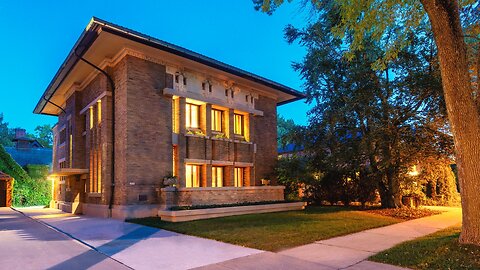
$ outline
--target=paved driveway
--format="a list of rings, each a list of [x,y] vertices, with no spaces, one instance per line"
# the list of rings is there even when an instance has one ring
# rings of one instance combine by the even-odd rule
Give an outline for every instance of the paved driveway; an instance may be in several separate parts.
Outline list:
[[[6,269],[10,270],[19,269],[23,270],[34,269],[66,269],[70,270],[91,268],[92,269],[129,269],[129,268],[105,255],[93,250],[82,244],[63,234],[58,232],[11,209],[2,207],[0,210],[0,269]]]
[[[96,250],[134,269],[188,269],[213,264],[264,252],[259,250],[237,246],[212,240],[205,239],[120,221],[112,219],[105,219],[70,215],[54,209],[30,209],[20,209],[23,213],[38,221],[45,223],[82,242]]]

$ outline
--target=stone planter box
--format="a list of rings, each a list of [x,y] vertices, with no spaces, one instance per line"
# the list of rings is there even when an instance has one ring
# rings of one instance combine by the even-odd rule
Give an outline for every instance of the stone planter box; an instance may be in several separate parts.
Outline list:
[[[176,211],[162,210],[158,211],[158,215],[162,220],[172,222],[181,222],[220,217],[250,214],[276,212],[298,210],[304,210],[306,203],[304,202],[295,202],[291,203],[282,203],[259,205],[244,206],[226,207],[203,209],[189,210],[182,210]]]
[[[250,202],[275,201],[280,201],[284,200],[284,186],[251,186],[247,187],[227,187],[215,188],[211,187],[191,188],[180,188],[168,187],[160,189],[160,204],[164,205],[165,209],[168,209],[173,206],[213,205],[230,204]]]

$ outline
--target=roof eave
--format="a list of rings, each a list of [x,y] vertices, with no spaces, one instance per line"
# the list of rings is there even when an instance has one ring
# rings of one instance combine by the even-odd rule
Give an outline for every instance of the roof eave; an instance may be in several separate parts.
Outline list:
[[[38,102],[33,112],[37,114],[42,114],[51,115],[53,114],[43,112],[48,100],[53,96],[58,87],[68,75],[79,60],[75,55],[76,50],[81,56],[88,50],[95,40],[98,35],[98,27],[102,27],[102,30],[146,45],[152,47],[166,51],[185,58],[192,60],[237,76],[266,86],[294,97],[293,99],[286,100],[278,103],[279,106],[305,98],[304,94],[292,88],[240,69],[200,54],[181,47],[143,34],[108,22],[95,17],[93,17],[88,25],[76,42]]]

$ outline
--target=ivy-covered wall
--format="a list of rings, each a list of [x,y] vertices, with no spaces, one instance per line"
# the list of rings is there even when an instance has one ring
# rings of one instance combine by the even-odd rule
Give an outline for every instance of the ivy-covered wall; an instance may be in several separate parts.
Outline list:
[[[47,178],[48,174],[48,165],[27,165],[26,170],[16,163],[11,156],[7,153],[2,145],[0,145],[0,170],[8,174],[14,178],[13,205],[18,206],[48,205],[51,197],[51,188],[50,183]]]

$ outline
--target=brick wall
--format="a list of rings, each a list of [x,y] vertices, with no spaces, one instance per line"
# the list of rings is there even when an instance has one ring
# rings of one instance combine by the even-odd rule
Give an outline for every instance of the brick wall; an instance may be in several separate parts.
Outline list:
[[[126,88],[126,107],[127,113],[126,126],[118,126],[117,129],[126,129],[126,176],[118,181],[124,186],[123,193],[119,194],[122,199],[115,204],[158,203],[155,190],[160,187],[162,179],[168,172],[172,172],[172,102],[170,98],[163,95],[162,91],[165,87],[165,66],[146,61],[127,55],[126,60],[127,77]]]
[[[233,188],[234,187],[214,188],[162,188],[160,194],[160,203],[166,207],[177,206],[205,205],[222,204],[228,204],[248,202],[275,201],[279,201],[284,200],[284,186],[257,186],[255,187]]]
[[[262,177],[272,180],[271,184],[276,185],[276,179],[274,179],[273,174],[277,159],[277,122],[276,102],[272,99],[262,96],[260,96],[256,103],[256,109],[260,110],[264,112],[264,116],[255,116],[253,126],[254,133],[253,135],[254,141],[257,145],[257,151],[255,157],[255,164],[259,164],[255,168],[255,185],[260,185]]]

